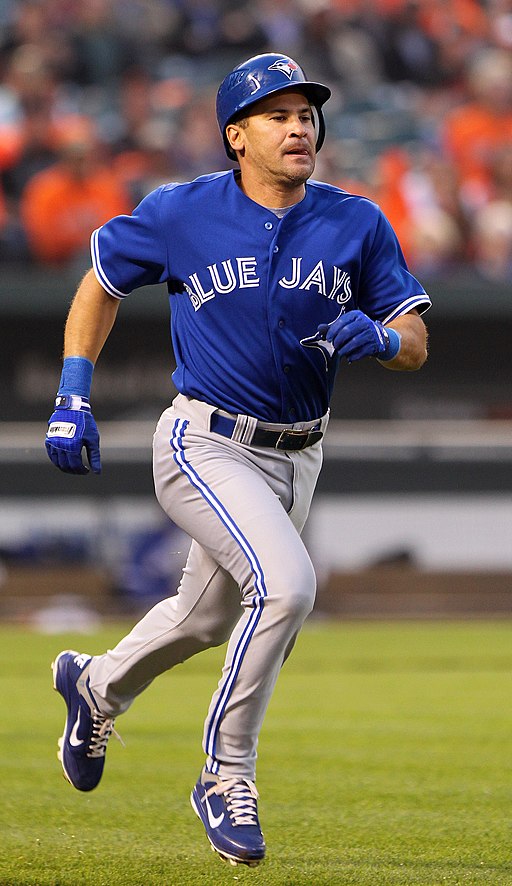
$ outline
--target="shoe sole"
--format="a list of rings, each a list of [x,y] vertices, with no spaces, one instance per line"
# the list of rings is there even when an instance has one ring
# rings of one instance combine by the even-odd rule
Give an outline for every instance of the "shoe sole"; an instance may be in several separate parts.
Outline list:
[[[63,734],[58,740],[57,758],[61,764],[63,772],[63,776],[68,783],[73,787],[74,787],[73,783],[65,768],[62,748],[65,740],[67,720],[67,716]],[[70,654],[76,655],[77,653],[73,650],[65,650],[60,653],[52,663],[51,666],[53,677],[53,689],[58,692],[67,704],[66,700],[57,687],[57,676],[60,659],[65,655]]]
[[[235,867],[239,865],[244,865],[248,867],[257,867],[263,860],[263,858],[250,860],[245,859],[223,852],[216,847],[210,837],[206,830],[206,836],[209,841],[211,850],[216,854],[224,861]],[[193,790],[190,796],[191,807],[204,826],[204,824],[200,812],[197,807]]]

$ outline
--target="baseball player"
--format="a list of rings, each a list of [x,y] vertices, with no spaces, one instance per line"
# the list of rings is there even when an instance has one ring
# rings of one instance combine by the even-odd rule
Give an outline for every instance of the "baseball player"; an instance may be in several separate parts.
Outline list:
[[[330,395],[339,365],[372,358],[392,370],[417,370],[426,359],[426,330],[420,315],[430,304],[428,296],[407,268],[394,232],[375,203],[311,178],[325,132],[322,107],[331,94],[325,85],[307,80],[299,65],[284,55],[269,53],[246,60],[225,77],[217,94],[217,117],[227,154],[238,162],[238,169],[201,176],[193,182],[165,184],[147,196],[131,215],[114,218],[92,233],[92,267],[79,286],[66,323],[63,371],[45,442],[49,457],[62,471],[85,474],[84,448],[93,473],[101,472],[98,433],[89,402],[93,368],[124,298],[138,287],[166,282],[169,294],[177,396],[159,419],[154,438],[154,479],[157,498],[167,515],[193,538],[177,594],[157,604],[115,648],[98,657],[64,650],[53,663],[54,686],[67,703],[67,717],[59,753],[66,779],[78,790],[90,791],[99,783],[114,721],[158,675],[200,651],[228,641],[224,667],[206,717],[203,742],[206,761],[190,799],[214,850],[233,864],[257,865],[264,857],[265,845],[258,818],[255,767],[259,732],[278,674],[315,599],[315,574],[301,536],[322,461],[322,440],[328,421]]]

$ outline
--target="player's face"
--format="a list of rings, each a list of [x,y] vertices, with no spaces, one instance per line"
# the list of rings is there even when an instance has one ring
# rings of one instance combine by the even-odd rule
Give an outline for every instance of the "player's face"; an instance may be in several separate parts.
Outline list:
[[[300,188],[312,174],[315,163],[315,149],[316,139],[311,108],[303,93],[286,91],[263,99],[255,106],[254,111],[241,122],[228,128],[228,134],[239,159],[243,181],[249,178],[264,185],[288,189]]]

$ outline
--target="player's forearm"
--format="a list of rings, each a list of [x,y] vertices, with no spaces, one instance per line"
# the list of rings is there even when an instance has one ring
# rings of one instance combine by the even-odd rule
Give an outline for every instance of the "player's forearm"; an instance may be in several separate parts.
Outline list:
[[[396,357],[388,361],[381,361],[381,365],[389,369],[401,371],[414,371],[420,369],[427,359],[427,331],[423,320],[415,310],[390,322],[387,326],[397,331],[401,337],[400,349]]]
[[[70,309],[66,323],[64,341],[64,357],[75,356],[85,357],[95,363],[106,341],[115,321],[120,302],[111,296],[102,288],[91,269],[84,277],[78,289]]]

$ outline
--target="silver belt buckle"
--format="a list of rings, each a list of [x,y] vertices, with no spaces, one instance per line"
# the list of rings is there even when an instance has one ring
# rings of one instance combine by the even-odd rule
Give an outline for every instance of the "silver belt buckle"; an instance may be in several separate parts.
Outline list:
[[[319,431],[313,431],[293,429],[284,429],[281,433],[276,443],[275,449],[294,451],[300,451],[305,447],[312,434],[316,435],[314,442],[322,438],[322,433]]]

